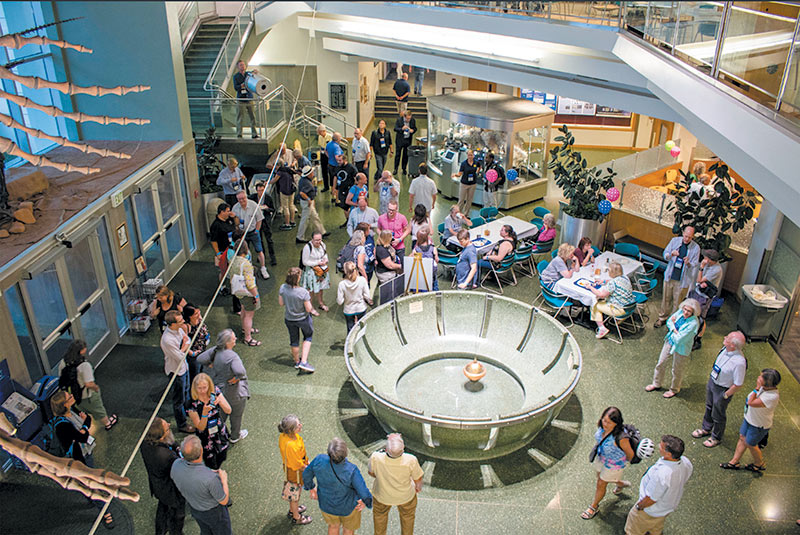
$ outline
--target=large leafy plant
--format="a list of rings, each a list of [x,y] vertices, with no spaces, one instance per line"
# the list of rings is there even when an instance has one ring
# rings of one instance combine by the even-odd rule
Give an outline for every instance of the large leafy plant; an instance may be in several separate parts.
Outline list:
[[[220,171],[225,167],[217,154],[220,138],[215,134],[215,128],[212,127],[207,130],[203,140],[197,143],[196,147],[198,171],[202,194],[222,191],[222,188],[215,183]]]
[[[614,177],[617,173],[610,168],[604,171],[595,167],[589,168],[586,159],[582,157],[581,153],[574,150],[574,137],[565,124],[557,130],[563,134],[556,137],[554,141],[561,142],[561,146],[553,147],[550,151],[551,157],[547,167],[552,170],[555,182],[562,190],[569,203],[564,211],[569,215],[576,218],[603,221],[606,215],[601,213],[598,207],[599,203],[606,198],[606,191],[614,186]]]
[[[726,252],[732,241],[731,236],[746,226],[754,216],[755,208],[761,202],[756,194],[743,188],[732,179],[727,166],[716,162],[709,168],[712,178],[708,194],[697,193],[688,189],[692,180],[682,171],[683,180],[677,184],[673,199],[668,206],[668,210],[675,210],[673,233],[678,235],[683,227],[690,225],[695,228],[695,240],[702,249],[713,249],[720,253],[720,261],[727,261],[732,258]]]

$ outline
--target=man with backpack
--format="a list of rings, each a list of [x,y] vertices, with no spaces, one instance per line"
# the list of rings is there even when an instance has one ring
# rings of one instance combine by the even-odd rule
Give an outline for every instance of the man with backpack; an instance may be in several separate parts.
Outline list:
[[[350,189],[355,183],[355,178],[358,172],[356,168],[352,164],[348,163],[346,154],[337,154],[336,159],[338,166],[334,169],[333,194],[333,198],[337,199],[337,203],[340,208],[345,211],[345,218],[349,216],[350,207],[346,202]],[[344,228],[348,225],[346,220],[339,228]]]
[[[168,532],[172,535],[182,534],[185,517],[185,500],[178,490],[170,476],[170,471],[173,463],[179,457],[177,444],[168,422],[157,416],[148,430],[140,450],[148,477],[150,492],[158,501],[155,519],[155,535],[164,535]]]

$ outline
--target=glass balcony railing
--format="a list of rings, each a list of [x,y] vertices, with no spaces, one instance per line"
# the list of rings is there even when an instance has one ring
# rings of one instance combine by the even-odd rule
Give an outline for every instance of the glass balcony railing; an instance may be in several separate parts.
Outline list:
[[[552,2],[548,1],[479,1],[473,0],[468,2],[424,1],[402,2],[430,6],[478,11],[503,15],[524,16],[546,19],[553,22],[579,23],[618,28],[620,24],[621,2],[573,1]]]

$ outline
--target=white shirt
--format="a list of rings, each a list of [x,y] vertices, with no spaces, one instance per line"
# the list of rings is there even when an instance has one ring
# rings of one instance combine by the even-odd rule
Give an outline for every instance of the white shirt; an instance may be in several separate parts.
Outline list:
[[[740,386],[744,383],[744,379],[747,365],[745,358],[739,351],[730,351],[724,349],[718,354],[711,372],[711,377],[715,384],[722,387],[729,388],[734,385]],[[718,366],[719,369],[718,374],[716,369]]]
[[[771,390],[763,390],[757,397],[764,403],[764,407],[745,406],[744,418],[751,425],[765,429],[770,429],[773,424],[773,416],[779,400],[779,394],[777,389]]]
[[[246,208],[243,208],[238,201],[232,208],[233,214],[239,218],[239,227],[244,230],[246,224],[250,223],[245,232],[256,231],[256,223],[263,220],[264,218],[262,211],[258,207],[258,205],[255,201],[248,199]],[[251,219],[255,212],[255,218]]]
[[[180,376],[188,372],[188,368],[181,347],[185,338],[189,338],[183,329],[174,330],[167,327],[162,335],[160,344],[165,358],[165,367],[164,365],[165,374],[175,373]]]
[[[88,361],[84,361],[77,366],[77,381],[82,390],[82,400],[88,400],[92,395],[93,391],[85,386],[88,382],[95,382],[92,365]],[[63,359],[59,366],[59,376],[65,367]]]
[[[669,461],[661,458],[647,470],[641,480],[639,492],[639,502],[646,496],[655,501],[654,505],[644,508],[644,512],[653,517],[663,517],[674,511],[681,500],[685,484],[693,472],[693,464],[683,455],[679,461]]]
[[[354,138],[352,144],[353,162],[359,162],[367,160],[367,156],[371,151],[368,141],[362,136],[361,138],[357,139]]]
[[[430,178],[425,175],[420,175],[412,181],[409,188],[409,194],[414,195],[414,204],[422,204],[429,213],[432,210],[433,198],[437,193],[436,183]]]

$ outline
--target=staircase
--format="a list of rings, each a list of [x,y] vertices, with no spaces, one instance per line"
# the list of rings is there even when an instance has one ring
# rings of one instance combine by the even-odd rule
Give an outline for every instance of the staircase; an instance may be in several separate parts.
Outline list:
[[[192,97],[208,98],[211,94],[203,89],[204,83],[224,42],[230,28],[231,20],[225,19],[217,19],[212,22],[203,24],[198,30],[196,35],[184,55],[185,72],[190,109],[192,129],[198,138],[202,138],[203,133],[211,126],[210,113],[208,102],[192,100]]]
[[[395,120],[398,115],[395,96],[378,95],[376,98],[374,112],[376,118],[381,118],[386,120],[391,119]],[[408,105],[408,110],[412,112],[415,116],[427,118],[427,112],[426,97],[413,96],[409,96]]]

